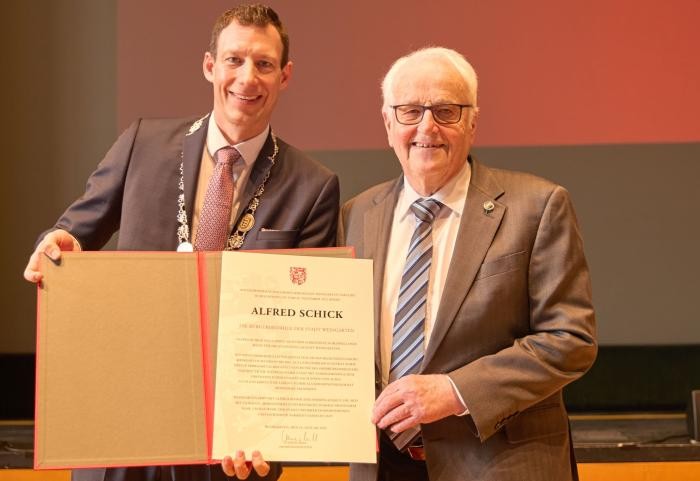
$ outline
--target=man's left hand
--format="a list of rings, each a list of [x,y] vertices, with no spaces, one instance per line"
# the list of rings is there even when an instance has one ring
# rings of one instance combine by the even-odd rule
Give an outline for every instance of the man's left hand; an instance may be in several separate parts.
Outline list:
[[[464,412],[464,407],[460,401],[447,375],[409,375],[401,378],[388,385],[376,400],[373,409],[372,422],[382,429],[390,428],[394,432],[398,433],[422,423],[429,423],[451,415],[455,415]]]
[[[253,470],[261,477],[265,477],[270,471],[270,466],[263,458],[259,451],[252,451],[252,461],[248,462],[246,461],[244,452],[240,450],[236,452],[235,457],[227,456],[222,460],[222,468],[227,476],[236,476],[239,480],[244,480],[248,478]]]

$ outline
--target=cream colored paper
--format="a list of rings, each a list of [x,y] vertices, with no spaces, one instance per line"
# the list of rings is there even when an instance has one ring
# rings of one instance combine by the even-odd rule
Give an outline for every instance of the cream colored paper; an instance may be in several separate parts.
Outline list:
[[[212,458],[219,459],[242,448],[248,456],[257,448],[268,461],[351,462],[376,463],[376,431],[370,420],[374,394],[372,263],[368,260],[255,254],[242,252],[225,252],[222,256],[222,265]]]

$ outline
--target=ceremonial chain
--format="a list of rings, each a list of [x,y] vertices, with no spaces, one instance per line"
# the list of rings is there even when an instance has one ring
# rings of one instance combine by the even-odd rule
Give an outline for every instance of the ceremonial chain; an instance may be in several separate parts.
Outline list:
[[[250,202],[244,214],[240,217],[234,233],[230,235],[224,250],[236,250],[241,248],[245,239],[247,232],[251,230],[255,223],[255,219],[254,215],[260,203],[260,198],[264,192],[266,184],[270,176],[271,171],[274,166],[279,149],[275,134],[271,129],[270,133],[274,147],[272,155],[268,156],[270,163],[270,167]],[[177,231],[178,243],[178,251],[193,251],[192,243],[189,240],[190,234],[185,207],[184,182],[184,170],[183,151],[181,153],[179,188],[180,192],[177,203],[178,207],[177,220],[179,224]],[[198,127],[193,124],[190,130],[190,133]]]

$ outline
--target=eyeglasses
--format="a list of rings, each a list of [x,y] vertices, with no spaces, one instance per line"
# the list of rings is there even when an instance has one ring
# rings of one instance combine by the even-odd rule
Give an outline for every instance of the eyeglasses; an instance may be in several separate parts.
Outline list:
[[[463,108],[473,108],[472,104],[442,104],[426,106],[422,105],[405,104],[403,105],[394,105],[389,106],[394,109],[396,119],[400,124],[407,125],[412,125],[419,124],[422,120],[426,110],[430,110],[436,123],[441,124],[453,124],[458,123],[461,119]]]

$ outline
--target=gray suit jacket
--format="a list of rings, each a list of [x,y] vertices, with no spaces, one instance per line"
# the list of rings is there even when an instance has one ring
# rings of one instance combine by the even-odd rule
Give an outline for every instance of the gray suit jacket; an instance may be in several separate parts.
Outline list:
[[[183,165],[186,210],[190,227],[200,163],[207,132],[208,116],[196,131],[188,132],[197,118],[144,120],[135,121],[119,138],[88,180],[86,192],[65,211],[54,227],[67,230],[77,238],[84,250],[95,250],[100,248],[119,230],[118,250],[175,250],[177,246],[177,219],[181,160]],[[255,215],[255,225],[247,234],[242,249],[260,249],[334,246],[339,204],[339,186],[336,174],[278,138],[279,152]],[[73,474],[74,480],[97,481],[144,481],[160,479],[172,479],[176,481],[227,479],[220,467],[199,465],[156,468],[133,468],[77,470]],[[271,166],[268,158],[274,147],[269,136],[251,172],[241,199],[241,211],[245,209]],[[282,470],[276,463],[267,479],[276,479]],[[260,479],[253,473],[249,479]]]
[[[422,373],[447,373],[453,380],[471,413],[465,417],[452,416],[421,426],[428,470],[432,481],[463,480],[571,480],[568,421],[562,398],[562,387],[581,376],[592,364],[596,355],[595,324],[588,270],[579,229],[567,191],[558,185],[531,175],[488,168],[471,158],[472,173],[464,212],[435,323],[421,368]],[[355,246],[358,257],[374,259],[376,357],[379,361],[379,312],[387,248],[393,212],[402,184],[402,178],[370,189],[344,204],[339,227],[339,243]],[[355,465],[351,467],[351,481],[376,480],[376,465]],[[488,213],[483,204],[490,201],[495,207]]]

